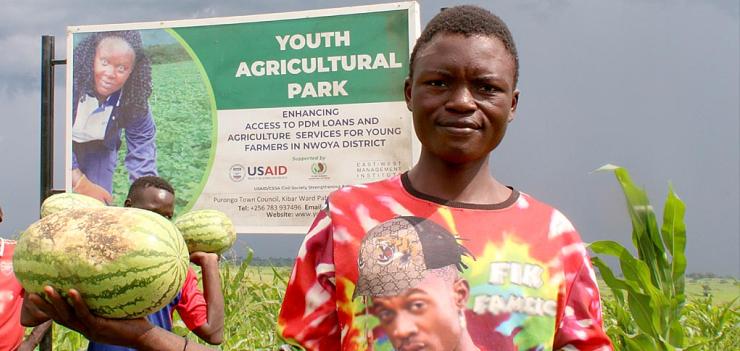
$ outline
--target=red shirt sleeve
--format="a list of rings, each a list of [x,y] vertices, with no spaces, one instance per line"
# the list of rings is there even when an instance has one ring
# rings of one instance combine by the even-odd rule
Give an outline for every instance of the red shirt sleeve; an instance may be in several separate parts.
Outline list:
[[[188,328],[189,330],[193,330],[203,325],[207,322],[207,305],[203,294],[198,288],[198,280],[194,270],[189,266],[185,282],[181,291],[181,296],[179,301],[175,308],[181,318]]]
[[[24,291],[20,284],[14,276],[12,264],[12,257],[16,242],[0,238],[0,350],[14,350],[23,341],[24,329],[20,322],[21,308]]]
[[[336,300],[335,272],[333,256],[332,224],[326,209],[318,214],[303,242],[299,251],[286,291],[278,319],[279,329],[282,336],[286,341],[301,346],[307,350],[335,351],[340,349],[341,338],[338,323]]]
[[[579,237],[576,242],[568,246],[564,261],[566,282],[564,292],[558,297],[565,302],[560,304],[564,308],[559,308],[556,322],[557,328],[554,340],[553,350],[606,351],[612,351],[613,347],[610,340],[603,329],[600,296],[596,278],[584,245],[583,245]]]

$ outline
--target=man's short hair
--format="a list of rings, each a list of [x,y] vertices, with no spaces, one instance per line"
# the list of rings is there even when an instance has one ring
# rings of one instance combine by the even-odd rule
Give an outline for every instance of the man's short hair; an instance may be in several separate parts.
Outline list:
[[[419,52],[438,34],[461,34],[467,37],[474,35],[480,35],[498,38],[502,41],[506,49],[511,56],[515,66],[514,88],[518,82],[519,68],[519,62],[517,50],[512,35],[504,21],[494,14],[487,10],[480,7],[469,5],[462,5],[444,9],[431,19],[424,29],[417,41],[410,57],[409,70],[409,77],[413,77],[413,70],[415,59]]]
[[[144,189],[149,187],[153,187],[164,190],[169,192],[173,195],[175,195],[175,191],[171,184],[164,179],[160,177],[156,176],[143,176],[135,180],[130,187],[128,193],[127,198],[131,199],[136,196],[134,195]]]

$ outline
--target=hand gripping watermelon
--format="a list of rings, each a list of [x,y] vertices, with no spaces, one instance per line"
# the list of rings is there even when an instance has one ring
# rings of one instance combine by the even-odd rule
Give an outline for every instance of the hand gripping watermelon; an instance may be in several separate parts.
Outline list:
[[[74,193],[59,193],[47,197],[42,204],[41,209],[41,218],[42,218],[62,210],[74,208],[106,207],[106,205],[99,200],[85,195]]]
[[[41,293],[44,286],[48,284],[64,295],[71,288],[78,290],[92,312],[97,315],[110,318],[136,318],[145,316],[160,309],[171,301],[182,288],[188,267],[189,258],[185,242],[177,229],[170,221],[154,212],[133,208],[102,207],[100,208],[68,209],[45,217],[30,226],[18,239],[13,260],[15,275],[28,292]]]
[[[236,238],[236,233],[232,221],[224,213],[217,210],[206,209],[204,210],[198,210],[189,212],[177,218],[174,223],[182,234],[188,247],[190,253],[198,251],[214,253],[220,254],[232,246]]]

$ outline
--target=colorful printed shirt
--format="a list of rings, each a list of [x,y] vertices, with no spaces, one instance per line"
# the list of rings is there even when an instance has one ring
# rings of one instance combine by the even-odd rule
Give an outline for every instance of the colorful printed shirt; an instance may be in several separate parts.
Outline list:
[[[460,277],[467,283],[466,303],[449,329],[466,334],[478,350],[612,350],[611,343],[603,331],[599,293],[594,273],[585,249],[575,229],[562,213],[526,194],[513,190],[509,199],[500,204],[482,205],[451,202],[420,193],[412,188],[407,176],[403,174],[380,182],[343,188],[331,194],[324,208],[315,219],[299,251],[278,319],[280,333],[285,339],[308,350],[377,350],[412,349],[425,344],[422,326],[406,323],[407,335],[401,335],[400,323],[386,331],[383,327],[385,319],[399,321],[417,310],[433,308],[434,300],[410,301],[397,310],[383,310],[370,299],[357,295],[357,290],[384,292],[389,287],[413,288],[413,284],[399,282],[401,275],[420,279],[416,271],[421,267],[429,269],[449,263],[437,246],[434,253],[429,248],[443,243],[430,234],[436,226],[452,234],[462,261]],[[406,267],[407,271],[358,279],[367,266],[384,272],[389,266]],[[408,289],[396,296],[413,296],[420,289]],[[376,235],[378,228],[397,231]]]
[[[192,268],[188,268],[187,275],[182,289],[172,302],[160,310],[146,317],[153,325],[158,326],[166,330],[172,330],[172,319],[173,313],[176,309],[178,314],[189,330],[193,330],[203,325],[207,322],[207,305],[204,297],[202,293],[198,288],[198,282],[197,277]],[[130,348],[99,343],[90,340],[88,347],[88,351],[122,351],[135,350]]]
[[[13,273],[13,266],[12,259],[16,243],[16,241],[0,238],[0,341],[0,351],[9,350],[14,350],[19,346],[23,339],[24,329],[20,323],[23,289]]]
[[[109,106],[113,106],[104,139],[81,143],[73,142],[73,152],[72,169],[79,169],[92,182],[111,192],[113,175],[118,161],[118,151],[121,145],[121,137],[122,129],[126,130],[125,134],[127,151],[124,162],[129,173],[129,178],[131,182],[142,176],[157,176],[155,135],[157,130],[150,110],[142,116],[127,116],[123,114],[118,106],[120,91],[109,96],[99,108],[104,109]],[[79,99],[96,99],[90,95],[85,95]],[[73,117],[76,113],[77,104],[73,108]]]

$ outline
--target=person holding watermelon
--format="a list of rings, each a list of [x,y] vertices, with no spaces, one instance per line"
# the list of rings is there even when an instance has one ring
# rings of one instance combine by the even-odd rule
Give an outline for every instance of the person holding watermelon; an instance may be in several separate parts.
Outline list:
[[[204,291],[199,290],[195,271],[190,267],[182,288],[174,300],[160,310],[147,316],[145,320],[139,322],[142,327],[157,327],[165,331],[172,331],[172,315],[175,310],[188,328],[204,341],[210,344],[219,344],[223,341],[224,305],[218,266],[218,255],[214,253],[192,252],[190,256],[191,262],[201,267]],[[124,207],[138,208],[154,212],[171,219],[174,213],[175,190],[165,179],[154,176],[146,176],[136,179],[130,187]],[[124,351],[133,350],[141,347],[128,343],[121,343],[116,340],[96,339],[95,334],[89,335],[82,329],[75,329],[89,337],[88,351]],[[37,295],[31,294],[28,304],[24,304],[25,309],[23,319],[25,326],[50,318],[64,324],[59,318],[58,310],[48,314],[43,308],[38,308],[34,302]],[[103,320],[89,314],[90,319],[98,321]],[[78,293],[70,293],[70,297],[74,300]],[[95,325],[108,325],[103,322],[96,322]],[[80,309],[87,310],[87,306]]]
[[[194,270],[189,268],[182,288],[174,300],[161,310],[146,317],[152,324],[167,330],[172,330],[172,315],[175,310],[187,327],[201,339],[210,344],[219,344],[223,341],[224,305],[218,266],[219,256],[215,253],[197,252],[191,252],[190,259],[192,263],[201,267],[202,271],[204,292],[198,288],[198,281]],[[124,206],[143,209],[157,213],[171,220],[174,214],[175,191],[171,184],[164,179],[156,176],[144,176],[135,180],[130,187]],[[90,341],[87,351],[127,351],[133,349]]]

